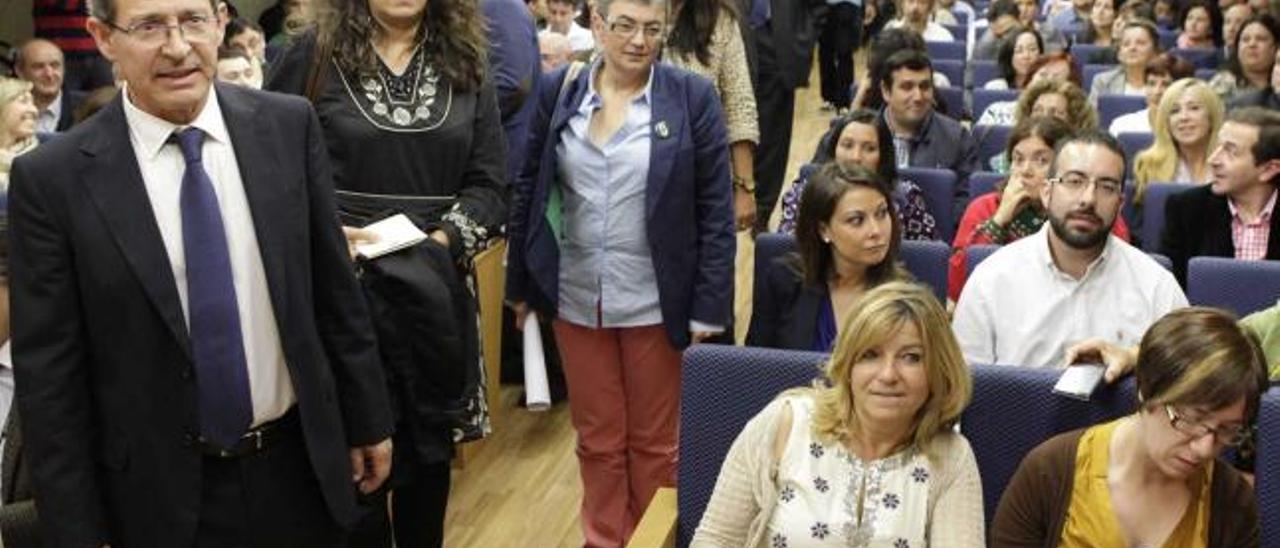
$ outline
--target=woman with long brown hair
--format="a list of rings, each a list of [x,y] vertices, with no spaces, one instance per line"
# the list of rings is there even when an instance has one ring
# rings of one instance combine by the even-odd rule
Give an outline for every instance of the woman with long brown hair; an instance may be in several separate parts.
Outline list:
[[[316,107],[333,164],[340,211],[351,244],[370,237],[358,228],[391,212],[405,213],[430,238],[394,260],[421,260],[407,268],[423,287],[444,288],[417,300],[380,293],[372,275],[385,260],[364,262],[366,292],[379,319],[378,335],[398,418],[392,479],[395,544],[401,548],[441,545],[454,440],[481,437],[488,428],[482,400],[474,300],[465,281],[471,258],[499,233],[506,217],[505,144],[495,92],[487,79],[487,42],[477,3],[466,0],[330,0],[318,6],[315,30],[300,36],[268,81],[268,89],[307,95]],[[381,523],[366,524],[374,545],[390,546],[385,505],[374,500]]]

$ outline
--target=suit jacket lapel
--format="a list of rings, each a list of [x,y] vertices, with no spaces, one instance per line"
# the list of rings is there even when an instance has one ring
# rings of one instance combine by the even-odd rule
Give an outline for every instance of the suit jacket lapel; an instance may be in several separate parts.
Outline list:
[[[663,192],[671,179],[672,169],[681,147],[685,122],[685,106],[672,97],[673,90],[668,89],[663,66],[656,66],[653,72],[651,87],[650,156],[646,193],[646,219],[652,220]]]
[[[149,299],[183,350],[190,356],[190,349],[186,324],[172,269],[138,165],[131,142],[121,97],[117,96],[94,120],[101,130],[90,134],[80,148],[84,156],[80,169],[80,179]]]
[[[288,232],[288,223],[297,221],[280,214],[292,209],[287,201],[290,197],[281,181],[285,181],[279,161],[286,152],[279,141],[271,138],[279,133],[266,123],[266,117],[255,115],[259,103],[253,96],[231,87],[219,84],[217,89],[224,120],[230,134],[252,218],[277,323],[283,334],[286,317],[287,267],[284,258],[286,251],[283,240]]]
[[[791,320],[787,325],[787,331],[784,335],[788,348],[809,349],[814,341],[817,328],[819,310],[827,296],[825,288],[815,288],[800,281],[801,289],[792,310]]]

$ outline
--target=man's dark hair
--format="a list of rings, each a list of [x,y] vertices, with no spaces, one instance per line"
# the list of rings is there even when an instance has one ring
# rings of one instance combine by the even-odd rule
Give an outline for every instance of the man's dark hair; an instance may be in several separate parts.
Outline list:
[[[1258,138],[1250,150],[1254,158],[1255,166],[1274,160],[1280,160],[1280,113],[1261,107],[1247,107],[1232,110],[1227,114],[1226,121],[1250,126],[1258,129]],[[1274,185],[1280,184],[1280,175],[1276,175],[1268,182]]]
[[[262,34],[265,41],[265,34],[262,28],[256,23],[250,20],[241,17],[237,17],[230,20],[227,24],[224,37],[224,44],[229,43],[231,39],[242,34],[248,30],[252,30]]]
[[[902,69],[906,69],[915,71],[928,70],[932,76],[932,67],[930,59],[924,51],[909,49],[892,54],[885,62],[883,68],[881,86],[892,88],[893,84],[893,73]]]
[[[1221,48],[1224,43],[1224,15],[1216,0],[1210,2],[1206,0],[1190,0],[1185,3],[1177,14],[1176,27],[1179,32],[1183,32],[1186,19],[1193,9],[1204,9],[1210,18],[1210,32],[1212,41],[1216,47]]]
[[[546,0],[548,5],[553,4],[563,4],[571,6],[575,8],[578,6],[575,0]]]
[[[993,22],[1006,15],[1016,18],[1021,14],[1016,3],[1012,0],[997,0],[990,4],[987,13],[987,20]]]
[[[926,51],[926,44],[920,34],[905,28],[886,29],[879,33],[872,42],[867,62],[869,87],[862,107],[874,110],[880,109],[883,105],[883,97],[881,93],[881,82],[885,73],[885,66],[889,57],[898,52],[909,49]],[[885,5],[893,5],[891,1]]]
[[[217,56],[217,60],[221,61],[230,59],[241,58],[247,61],[252,65],[254,61],[250,53],[239,47],[233,46],[223,46],[218,48]]]
[[[90,12],[91,16],[105,22],[116,23],[115,18],[117,14],[115,0],[91,0],[90,7]],[[210,0],[210,4],[216,14],[218,4],[218,0]]]
[[[1055,148],[1055,159],[1051,166],[1051,175],[1056,176],[1058,160],[1062,157],[1062,151],[1069,145],[1077,143],[1081,144],[1102,146],[1119,156],[1122,160],[1122,170],[1118,179],[1123,183],[1125,176],[1128,172],[1128,159],[1123,149],[1116,138],[1106,131],[1101,129],[1083,129],[1075,132],[1058,142]]]

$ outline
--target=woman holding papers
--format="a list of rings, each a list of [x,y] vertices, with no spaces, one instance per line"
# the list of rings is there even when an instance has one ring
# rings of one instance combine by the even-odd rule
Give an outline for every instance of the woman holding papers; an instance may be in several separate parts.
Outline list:
[[[984,547],[982,488],[975,457],[966,439],[953,428],[971,395],[970,374],[941,305],[929,289],[918,284],[891,282],[871,290],[852,308],[825,369],[826,379],[810,388],[787,390],[748,423],[729,449],[711,498],[691,543],[693,547],[752,547],[769,546]]]
[[[318,113],[334,169],[339,204],[349,240],[358,243],[371,237],[358,229],[397,212],[405,215],[429,238],[413,247],[361,262],[362,280],[374,314],[397,414],[392,490],[394,521],[395,544],[403,548],[441,545],[454,441],[481,437],[488,427],[483,405],[474,299],[466,281],[470,259],[500,233],[506,217],[505,144],[495,92],[486,78],[487,40],[476,2],[456,0],[316,0],[317,27],[296,40],[268,81],[268,89],[308,96]],[[372,502],[381,523],[362,526],[356,537],[356,545],[391,546],[385,500]]]
[[[597,0],[591,23],[602,52],[591,64],[550,72],[543,81],[531,133],[528,160],[514,187],[507,262],[507,295],[521,323],[530,309],[551,319],[567,381],[572,422],[578,433],[577,453],[583,480],[582,523],[586,546],[624,546],[657,488],[674,484],[681,353],[684,348],[728,327],[731,316],[735,238],[728,136],[717,92],[709,80],[656,60],[669,27],[667,2],[660,0]]]
[[[1061,546],[1066,548],[1099,546],[1242,547],[1259,546],[1258,510],[1252,487],[1233,467],[1217,458],[1224,448],[1238,446],[1251,434],[1261,394],[1267,389],[1265,361],[1256,337],[1237,324],[1231,315],[1214,309],[1194,307],[1174,311],[1157,321],[1141,340],[1135,374],[1139,400],[1137,412],[1119,420],[1060,435],[1041,444],[1026,457],[1005,490],[992,525],[991,545],[1005,547]]]

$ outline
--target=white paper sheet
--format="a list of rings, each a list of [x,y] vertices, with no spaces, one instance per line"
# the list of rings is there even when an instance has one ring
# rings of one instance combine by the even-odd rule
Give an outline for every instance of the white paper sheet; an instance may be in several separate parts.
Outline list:
[[[538,319],[535,312],[530,311],[524,321],[523,338],[524,376],[525,382],[526,408],[530,411],[539,412],[548,410],[551,406],[551,402],[547,377],[545,357]]]

